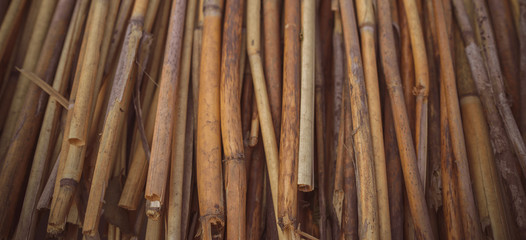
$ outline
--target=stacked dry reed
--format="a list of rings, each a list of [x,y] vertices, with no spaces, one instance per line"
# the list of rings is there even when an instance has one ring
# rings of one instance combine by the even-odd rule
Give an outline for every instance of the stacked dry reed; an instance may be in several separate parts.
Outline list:
[[[0,239],[225,239],[526,239],[526,0],[97,0],[0,0]]]

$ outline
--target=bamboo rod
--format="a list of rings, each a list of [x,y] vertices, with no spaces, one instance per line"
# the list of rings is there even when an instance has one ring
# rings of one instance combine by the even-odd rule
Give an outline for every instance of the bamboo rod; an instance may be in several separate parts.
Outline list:
[[[342,18],[342,22],[344,38],[346,48],[348,83],[352,117],[352,131],[353,143],[356,160],[357,175],[358,207],[360,213],[358,223],[359,238],[364,238],[379,239],[378,210],[378,198],[374,170],[374,160],[370,126],[368,105],[366,101],[367,93],[366,95],[364,76],[357,29],[353,4],[345,1],[340,1],[340,10]]]
[[[359,218],[360,206],[358,202],[358,187],[359,189],[356,173],[356,165],[354,147],[352,135],[352,116],[349,86],[346,84],[343,88],[343,94],[342,113],[343,117],[340,128],[344,129],[342,134],[343,138],[341,142],[342,148],[341,153],[343,154],[342,158],[343,184],[344,195],[343,202],[343,208],[341,216],[341,238],[346,239],[358,239],[359,235]]]
[[[111,39],[107,57],[108,61],[106,61],[104,69],[104,75],[108,74],[110,71],[117,55],[117,51],[119,50],[119,46],[122,42],[123,36],[124,31],[125,33],[126,24],[128,21],[131,13],[132,7],[135,1],[136,0],[122,0],[122,1],[119,7],[119,11],[117,15],[117,19],[115,20],[115,24]]]
[[[375,17],[373,13],[373,2],[368,0],[364,1],[357,1],[356,7],[357,9],[357,17],[361,35],[361,43],[364,65],[364,74],[367,93],[367,101],[369,106],[369,115],[371,130],[373,149],[375,172],[375,176],[378,199],[378,210],[380,239],[390,239],[391,235],[389,211],[388,191],[385,162],[385,154],[383,140],[383,135],[379,86],[376,62],[375,37]]]
[[[266,74],[266,79],[269,101],[275,134],[276,136],[280,133],[282,89],[282,58],[280,40],[281,31],[280,24],[281,1],[275,0],[267,0],[263,2],[263,19],[264,23],[263,26],[264,48],[265,48],[264,55],[264,67]]]
[[[181,206],[182,210],[181,225],[181,239],[187,239],[188,231],[190,227],[190,217],[192,202],[192,195],[195,184],[195,179],[193,170],[194,166],[193,162],[194,150],[194,132],[196,120],[195,121],[193,110],[194,112],[194,104],[191,94],[188,101],[187,114],[185,135],[187,136],[185,146],[184,160],[183,193],[182,192],[183,197]],[[193,31],[190,33],[193,34]]]
[[[464,236],[463,233],[465,229],[462,228],[461,213],[459,203],[460,199],[459,199],[457,183],[457,173],[454,166],[454,155],[452,151],[451,141],[450,126],[448,120],[447,104],[445,84],[441,80],[440,103],[441,133],[441,165],[442,187],[442,194],[444,221],[446,225],[447,235],[448,239],[460,239]]]
[[[278,195],[279,203],[275,204],[278,208],[278,214],[279,224],[283,232],[285,239],[297,239],[294,230],[298,227],[297,216],[297,194],[298,162],[299,125],[300,111],[300,94],[299,90],[300,82],[300,43],[298,37],[300,33],[300,6],[298,1],[290,0],[284,1],[284,42],[283,91],[281,131],[279,153],[279,182]]]
[[[462,129],[460,112],[454,74],[450,48],[445,23],[442,3],[436,0],[433,3],[438,40],[438,45],[440,53],[441,81],[443,81],[447,103],[448,122],[450,127],[451,141],[453,153],[458,173],[458,185],[459,201],[465,238],[469,238],[480,239],[482,233],[478,213],[476,209],[470,182],[470,178],[464,134]]]
[[[519,43],[518,35],[515,30],[513,17],[508,1],[487,0],[487,7],[492,10],[489,12],[491,19],[491,24],[493,27],[495,43],[498,51],[497,52],[501,68],[505,91],[509,99],[510,105],[514,118],[517,123],[520,123],[520,113],[523,108],[520,96],[520,79],[520,51],[516,51],[520,48]]]
[[[260,48],[260,0],[249,0],[247,3],[247,51],[249,59],[253,83],[255,99],[257,104],[257,109],[261,126],[261,131],[263,142],[266,160],[271,192],[274,211],[277,225],[278,221],[278,178],[279,169],[278,156],[278,149],[276,141],[275,130],[273,125],[271,111],[265,81],[261,59],[259,54]],[[277,227],[279,239],[284,239],[280,228]],[[294,185],[298,184],[294,181]]]
[[[502,119],[509,138],[515,151],[521,167],[523,175],[526,175],[526,147],[522,138],[516,122],[513,117],[512,112],[507,99],[504,87],[503,77],[497,54],[497,49],[495,43],[495,38],[492,31],[488,17],[488,12],[483,2],[479,0],[475,0],[473,1],[477,18],[477,23],[480,30],[480,35],[483,40],[483,53],[486,57],[488,74],[491,81],[491,85],[493,89],[493,97]],[[522,224],[524,227],[526,224]]]
[[[314,89],[315,81],[315,59],[316,13],[316,4],[315,0],[306,0],[301,2],[301,30],[302,35],[301,42],[301,63],[300,74],[301,78],[300,95],[299,141],[298,158],[298,190],[305,192],[309,192],[314,190],[314,126],[315,121],[314,112],[315,93]]]
[[[239,74],[242,34],[242,24],[244,8],[244,0],[227,0],[226,3],[222,52],[221,69],[220,97],[221,119],[221,132],[223,143],[225,175],[224,179],[225,185],[226,217],[227,230],[226,235],[232,239],[246,239],[246,207],[247,181],[241,122],[240,100],[241,96],[240,90],[241,78]]]
[[[265,181],[264,180],[264,155],[263,146],[261,142],[256,145],[255,149],[252,153],[253,155],[251,161],[248,177],[247,208],[247,220],[246,229],[247,239],[254,240],[261,239],[261,235],[263,231],[262,224],[263,208],[262,199],[264,195],[264,191],[263,190]]]
[[[148,0],[139,1],[135,2],[130,22],[128,26],[126,37],[124,41],[115,77],[110,95],[106,116],[99,147],[88,200],[86,214],[84,218],[83,229],[83,234],[90,236],[94,236],[97,231],[102,204],[101,200],[105,193],[106,187],[106,183],[109,179],[109,170],[116,155],[116,145],[122,135],[122,120],[126,115],[126,111],[128,108],[134,83],[130,78],[139,46],[140,38],[144,39],[142,34],[143,28],[144,15],[146,11]]]
[[[220,109],[220,92],[219,85],[220,81],[221,47],[221,23],[223,7],[223,0],[208,0],[203,3],[203,12],[202,47],[200,63],[197,127],[197,145],[196,166],[199,202],[200,218],[202,230],[202,238],[208,240],[217,235],[222,236],[224,224],[224,207],[222,179],[221,154]]]
[[[187,164],[185,158],[186,146],[185,141],[191,137],[186,134],[187,122],[189,83],[193,32],[196,8],[196,0],[192,0],[187,3],[186,16],[182,49],[181,70],[179,80],[176,86],[175,101],[176,100],[174,121],[175,121],[173,142],[172,153],[169,189],[169,199],[167,213],[167,227],[169,239],[180,239],[183,234],[181,231],[183,192],[183,185],[185,181],[183,177],[185,168]],[[187,141],[188,145],[192,143]]]
[[[181,55],[183,40],[183,31],[186,6],[186,1],[177,1],[172,3],[168,36],[166,42],[165,56],[163,61],[159,97],[159,103],[167,103],[157,105],[157,110],[154,130],[153,134],[152,151],[148,172],[145,194],[145,198],[149,200],[154,204],[162,207],[164,203],[164,199],[169,172],[172,134],[174,131],[174,111],[176,104],[176,97],[172,95],[177,87],[177,83],[180,77],[181,65]],[[156,220],[157,216],[147,215]]]
[[[411,41],[409,29],[408,19],[406,16],[406,11],[403,4],[403,0],[399,0],[397,3],[400,16],[399,19],[400,22],[399,27],[400,28],[399,33],[400,48],[399,52],[400,56],[400,67],[405,103],[409,111],[415,109],[416,99],[412,91],[415,85],[415,66],[413,56],[413,51],[411,45]],[[411,129],[412,136],[415,137],[415,126],[416,128],[415,119],[416,115],[408,112]]]
[[[418,170],[416,156],[410,131],[410,127],[406,107],[403,100],[403,94],[396,56],[396,52],[391,15],[391,10],[387,0],[378,0],[380,46],[380,50],[382,58],[382,64],[388,89],[392,107],[397,140],[400,153],[401,162],[405,185],[409,202],[410,212],[415,224],[416,236],[427,239],[433,239],[432,231],[429,216],[425,202],[424,190]]]

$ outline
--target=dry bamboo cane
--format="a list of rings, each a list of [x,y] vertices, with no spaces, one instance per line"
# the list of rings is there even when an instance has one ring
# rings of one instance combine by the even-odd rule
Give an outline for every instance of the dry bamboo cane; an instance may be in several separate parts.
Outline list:
[[[490,10],[491,24],[493,28],[496,46],[504,83],[504,88],[508,96],[515,121],[520,123],[520,111],[526,107],[521,105],[520,94],[520,84],[519,80],[520,74],[520,51],[517,50],[520,48],[518,36],[515,30],[513,16],[510,10],[509,1],[491,0],[487,0],[487,5]]]
[[[342,99],[345,103],[342,103],[342,111],[343,118],[340,127],[343,138],[339,143],[342,146],[341,149],[343,165],[341,169],[343,173],[343,188],[344,192],[343,207],[341,218],[341,235],[337,239],[358,239],[359,233],[358,225],[359,223],[359,214],[357,194],[356,166],[352,129],[352,118],[349,93],[349,87],[346,83],[343,87]]]
[[[154,34],[155,42],[155,47],[149,71],[150,73],[147,78],[147,85],[152,85],[153,94],[149,98],[148,88],[143,92],[145,96],[141,104],[142,107],[141,112],[146,113],[145,130],[146,138],[149,146],[151,146],[155,121],[159,92],[159,87],[156,87],[153,81],[158,79],[158,76],[161,71],[161,64],[163,52],[165,48],[165,41],[168,27],[168,23],[171,7],[170,9],[171,1],[164,1],[162,8],[162,12],[158,19],[156,33]],[[144,147],[140,146],[141,139],[139,129],[137,129],[134,136],[135,149],[131,155],[131,160],[125,184],[119,202],[120,207],[130,210],[137,210],[141,202],[144,198],[144,188],[146,180],[148,168],[148,161]]]
[[[189,95],[187,111],[186,127],[186,131],[185,135],[186,143],[185,143],[183,183],[182,202],[181,206],[182,210],[181,215],[181,239],[187,239],[188,230],[189,226],[191,208],[192,202],[192,196],[195,179],[193,171],[194,141],[194,136],[195,120],[193,111],[195,111],[193,107],[194,103],[191,95]],[[193,28],[191,33],[193,36]]]
[[[334,181],[334,187],[332,195],[332,209],[334,209],[336,215],[337,225],[341,225],[342,219],[342,215],[344,199],[345,195],[344,188],[344,165],[346,150],[344,146],[345,132],[345,126],[344,128],[345,121],[346,107],[345,97],[346,93],[344,92],[345,84],[342,88],[342,94],[340,116],[340,125],[339,129],[338,136],[337,154],[335,162]]]
[[[28,71],[33,71],[38,60],[44,39],[48,30],[57,0],[48,0],[42,2],[37,14],[35,25],[28,44],[28,48],[21,68]],[[19,76],[11,103],[9,109],[9,111],[4,124],[2,133],[0,137],[0,158],[4,158],[11,140],[15,132],[19,114],[23,109],[23,105],[25,101],[30,81],[23,76]],[[12,5],[16,5],[18,1],[23,4],[25,0],[14,1]],[[5,22],[7,28],[10,22]]]
[[[8,234],[9,230],[7,230],[12,223],[20,191],[24,188],[23,183],[27,173],[27,167],[30,161],[33,151],[26,148],[30,145],[32,150],[35,143],[36,143],[46,105],[41,103],[47,103],[48,95],[35,85],[29,85],[27,90],[28,94],[23,105],[23,111],[20,112],[18,122],[15,126],[18,130],[10,141],[9,147],[0,174],[0,183],[1,200],[2,204],[0,210],[2,218],[0,220],[3,229],[2,235]],[[35,65],[36,75],[48,83],[52,80],[59,58],[62,48],[74,4],[73,1],[64,0],[60,2],[59,7],[55,12],[51,21],[52,27],[46,36],[43,45],[43,50]]]
[[[386,164],[388,184],[389,207],[391,228],[391,238],[397,240],[403,240],[404,216],[403,178],[399,152],[397,144],[395,129],[394,124],[393,114],[389,97],[385,97],[385,117],[384,122],[386,127],[384,132]]]
[[[271,112],[276,136],[280,133],[282,86],[282,61],[280,41],[280,37],[281,33],[280,24],[281,1],[277,0],[265,0],[263,3],[263,18],[264,22],[263,26],[264,48],[265,46],[264,57],[264,64],[266,75],[266,80]]]
[[[490,129],[491,139],[495,153],[495,158],[501,174],[509,188],[513,201],[514,213],[518,219],[525,219],[524,215],[526,206],[526,196],[520,178],[520,171],[516,167],[515,157],[508,140],[503,119],[500,118],[497,104],[494,100],[493,86],[488,77],[486,66],[484,62],[482,54],[475,42],[474,35],[475,33],[471,27],[465,7],[461,1],[455,0],[453,2],[455,9],[456,18],[460,28],[465,45],[465,49],[468,59],[475,84],[481,101],[484,107],[486,117]],[[520,221],[517,221],[520,227],[524,228]]]
[[[356,161],[357,176],[358,206],[360,213],[358,222],[359,238],[375,239],[379,239],[378,210],[378,196],[376,187],[373,150],[369,117],[369,112],[365,87],[364,75],[360,50],[359,40],[355,18],[354,7],[351,2],[342,0],[340,2],[340,10],[342,17],[342,24],[346,49],[348,81],[352,116],[352,131],[353,143]]]
[[[12,34],[16,32],[17,21],[18,23],[22,17],[26,4],[27,0],[21,0],[19,1],[11,1],[4,17],[0,19],[2,23],[0,27],[0,58],[3,58],[5,53],[7,50],[9,42],[11,38],[16,38],[16,34]]]
[[[442,2],[434,0],[433,4],[435,17],[435,21],[437,32],[441,66],[441,81],[443,81],[447,103],[447,111],[451,137],[452,148],[458,173],[458,187],[460,208],[465,239],[480,239],[482,233],[478,213],[476,209],[470,180],[469,168],[467,160],[467,154],[462,126],[456,86],[451,55],[443,11]]]
[[[428,117],[428,109],[429,75],[426,52],[425,43],[417,5],[415,0],[403,0],[411,41],[415,72],[415,86],[412,90],[413,94],[416,95],[416,115],[415,122],[416,126],[415,130],[416,152],[420,176],[424,190],[426,189],[427,161]]]
[[[252,153],[251,164],[248,176],[247,208],[247,220],[246,228],[247,239],[254,240],[260,239],[263,231],[261,218],[263,214],[262,198],[264,197],[264,192],[263,190],[265,182],[264,179],[264,157],[263,146],[260,141],[256,146],[255,150]]]
[[[132,77],[132,73],[140,40],[142,36],[144,16],[148,2],[148,0],[140,0],[135,2],[127,32],[119,60],[115,77],[109,99],[106,116],[99,148],[87,205],[88,210],[84,218],[83,229],[83,234],[90,236],[96,235],[102,206],[102,199],[105,194],[106,186],[109,179],[109,171],[117,152],[116,146],[122,135],[122,123],[127,111],[131,97],[132,90],[135,85]]]
[[[172,135],[174,132],[174,114],[185,114],[186,110],[183,112],[175,113],[177,98],[173,94],[176,90],[179,91],[177,84],[180,77],[181,69],[181,58],[184,21],[186,10],[186,0],[181,1],[172,2],[169,30],[166,42],[166,47],[161,76],[161,83],[154,130],[152,146],[152,153],[149,166],[145,194],[145,198],[151,201],[154,206],[162,207],[164,203],[164,199],[169,172]],[[154,215],[147,214],[149,218],[157,219],[155,212]],[[180,96],[185,90],[181,85],[181,94],[175,94]],[[183,124],[187,121],[182,121]]]
[[[382,64],[393,112],[394,122],[402,166],[403,175],[409,201],[411,214],[415,224],[416,233],[417,237],[424,239],[433,239],[433,235],[428,212],[425,201],[424,189],[418,172],[416,156],[410,130],[408,117],[404,102],[399,70],[396,58],[396,52],[391,15],[391,11],[388,0],[378,0],[379,23],[380,49],[382,60]]]
[[[62,110],[55,99],[49,99],[43,120],[38,141],[35,152],[23,206],[21,214],[15,235],[15,238],[24,238],[33,239],[35,233],[38,216],[36,208],[38,197],[44,186],[43,185],[44,176],[55,145],[60,146],[58,135],[59,122]],[[53,88],[59,91],[60,94],[65,94],[69,83],[70,74],[74,59],[78,48],[83,25],[87,14],[88,1],[78,1],[76,5],[64,44],[53,83]]]
[[[489,221],[481,221],[482,228],[485,233],[492,233],[493,239],[512,239],[510,225],[507,218],[503,200],[503,193],[500,187],[501,186],[497,172],[490,140],[489,129],[484,114],[481,101],[478,96],[476,88],[472,78],[468,62],[460,35],[460,31],[456,27],[455,36],[455,47],[456,67],[458,79],[458,85],[463,121],[464,131],[466,135],[466,142],[470,167],[470,173],[473,179],[474,192],[475,192],[479,214],[481,219],[489,219]]]
[[[403,5],[403,0],[398,0],[393,3],[397,3],[398,7],[397,8],[400,14],[400,25],[399,36],[400,46],[400,63],[400,67],[405,103],[408,110],[412,111],[417,108],[415,108],[415,103],[416,99],[412,91],[414,87],[415,83],[415,67],[412,50],[411,41],[409,30],[408,19],[406,16],[406,11]],[[416,128],[415,119],[416,115],[408,112],[411,129],[412,136],[415,137],[415,126]]]
[[[196,26],[194,30],[194,36],[192,48],[192,95],[194,103],[194,118],[197,119],[198,109],[198,93],[200,70],[201,55],[202,41],[203,16],[203,4],[204,0],[199,0],[199,4],[197,6],[197,12],[196,14],[197,22]],[[195,132],[197,129],[195,127]]]
[[[372,0],[361,0],[356,2],[357,17],[361,35],[361,43],[364,65],[364,71],[367,94],[367,100],[369,108],[369,115],[372,139],[375,171],[375,176],[378,199],[379,230],[381,239],[390,239],[391,235],[389,211],[388,189],[386,173],[384,144],[383,143],[383,136],[380,95],[376,62],[375,29],[375,19]]]
[[[222,236],[224,224],[224,203],[222,179],[221,152],[220,105],[220,88],[221,50],[221,23],[223,8],[223,0],[206,0],[203,4],[203,13],[204,17],[203,22],[201,61],[200,66],[197,127],[197,145],[196,166],[201,226],[203,239],[207,240],[218,236]]]
[[[281,128],[279,162],[279,180],[278,196],[279,202],[273,206],[278,206],[278,214],[279,224],[284,233],[286,239],[297,239],[298,237],[294,232],[298,225],[297,218],[297,194],[298,162],[299,125],[300,111],[300,69],[299,65],[300,57],[300,10],[299,1],[291,0],[286,0],[284,4],[284,51],[282,117]]]
[[[196,0],[190,0],[187,4],[183,43],[180,75],[179,80],[176,86],[175,100],[174,133],[172,145],[172,155],[170,171],[169,196],[167,214],[167,239],[181,239],[183,236],[181,229],[183,193],[183,185],[184,181],[183,177],[185,168],[187,164],[185,164],[185,157],[186,147],[185,140],[188,144],[192,144],[185,139],[192,138],[186,134],[187,122],[189,82],[191,62],[192,41],[196,8]]]
[[[446,98],[446,90],[444,87],[445,83],[441,80],[440,103],[441,133],[440,141],[441,139],[441,167],[442,189],[443,212],[445,225],[448,239],[463,239],[463,234],[462,221],[461,221],[458,191],[455,177],[456,177],[454,162],[455,158],[452,152],[450,131],[448,117]]]
[[[254,89],[254,93],[261,127],[261,133],[264,147],[271,192],[275,215],[276,219],[276,223],[278,223],[278,181],[278,173],[279,169],[278,156],[278,150],[269,102],[260,54],[260,12],[261,4],[260,0],[251,0],[247,2],[247,51],[249,59]],[[278,226],[278,235],[279,239],[284,239],[280,228]],[[293,184],[297,186],[297,181]]]
[[[300,106],[299,133],[298,166],[298,191],[308,192],[314,190],[314,126],[315,120],[314,111],[315,91],[314,93],[315,75],[315,52],[316,20],[316,4],[315,0],[303,0],[301,3],[301,60],[301,76]]]
[[[482,49],[486,58],[488,74],[491,80],[491,85],[493,89],[493,98],[496,104],[502,119],[509,138],[515,151],[521,167],[523,175],[526,175],[526,147],[514,118],[506,97],[506,93],[504,87],[503,77],[499,62],[495,40],[488,16],[488,12],[483,2],[479,0],[475,0],[473,1],[477,18],[477,24],[480,29],[481,38],[483,39]],[[466,46],[470,47],[467,43]]]
[[[227,0],[225,8],[225,19],[224,24],[221,69],[220,100],[221,116],[221,134],[223,142],[225,173],[224,181],[226,204],[227,235],[229,239],[246,239],[246,213],[247,175],[246,171],[241,120],[240,100],[241,96],[240,90],[241,78],[239,74],[242,36],[242,27],[244,7],[244,0]]]
[[[320,236],[320,240],[326,240],[327,238],[326,228],[327,224],[326,190],[325,179],[326,170],[324,142],[325,136],[324,118],[323,117],[325,112],[324,105],[325,96],[324,95],[324,76],[322,60],[320,35],[316,35],[316,46],[315,69],[316,78],[315,81],[315,117],[316,151],[318,186],[318,200],[320,215],[319,226]],[[317,29],[319,29],[319,22],[317,25]]]

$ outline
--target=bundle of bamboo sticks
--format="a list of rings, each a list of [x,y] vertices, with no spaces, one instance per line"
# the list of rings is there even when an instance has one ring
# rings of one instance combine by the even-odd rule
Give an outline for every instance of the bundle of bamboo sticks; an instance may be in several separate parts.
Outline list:
[[[526,239],[526,0],[113,0],[0,0],[0,239],[283,239]]]

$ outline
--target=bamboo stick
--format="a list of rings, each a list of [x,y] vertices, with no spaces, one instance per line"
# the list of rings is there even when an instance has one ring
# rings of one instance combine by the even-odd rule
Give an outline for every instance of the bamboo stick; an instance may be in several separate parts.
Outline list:
[[[279,207],[278,202],[278,173],[279,169],[278,156],[278,149],[276,139],[269,102],[261,60],[259,53],[260,49],[260,0],[250,0],[247,4],[247,51],[249,59],[253,83],[254,89],[254,93],[261,127],[261,131],[265,153],[268,174],[276,222],[278,225],[278,211]],[[280,228],[277,227],[279,239],[284,239]],[[293,185],[297,185],[296,181]]]
[[[380,239],[390,239],[391,235],[389,211],[388,191],[385,162],[385,154],[383,142],[383,135],[381,111],[380,95],[376,62],[375,37],[375,19],[372,2],[367,0],[363,1],[357,1],[356,7],[357,9],[357,17],[361,35],[361,43],[364,65],[364,70],[365,82],[367,93],[367,99],[369,107],[369,115],[371,130],[373,149],[375,172],[375,176],[378,199],[378,208]]]
[[[266,74],[266,79],[269,101],[275,134],[276,136],[280,133],[282,89],[282,61],[280,39],[281,32],[280,23],[281,1],[275,0],[267,0],[263,2],[263,19],[264,23],[263,26],[264,48],[265,48],[264,55],[264,67]]]
[[[21,215],[14,238],[26,238],[33,239],[34,237],[38,213],[36,209],[38,198],[44,186],[43,183],[46,170],[48,167],[55,144],[60,147],[58,134],[60,117],[62,111],[56,100],[49,99],[45,112],[34,156],[23,205]],[[61,55],[53,82],[53,88],[57,90],[61,95],[65,94],[69,83],[69,77],[76,52],[78,48],[83,23],[87,14],[88,1],[77,1],[71,19]]]
[[[198,109],[198,94],[200,66],[201,58],[202,39],[203,17],[204,19],[203,12],[203,4],[204,0],[199,0],[196,16],[197,22],[194,32],[192,51],[192,94],[194,102],[194,118],[197,119]]]
[[[476,210],[472,189],[471,189],[469,169],[467,159],[467,155],[464,136],[462,129],[459,105],[458,100],[450,48],[444,18],[442,3],[436,0],[433,3],[438,40],[440,54],[441,78],[443,82],[446,93],[448,121],[450,128],[451,139],[453,154],[455,158],[458,174],[458,185],[459,201],[465,238],[469,238],[480,239],[482,233],[478,213]]]
[[[325,167],[326,163],[325,158],[325,151],[324,146],[325,132],[324,121],[323,117],[325,113],[324,108],[325,104],[324,87],[324,76],[322,60],[322,54],[321,43],[319,35],[316,35],[316,46],[315,69],[316,78],[315,81],[315,116],[316,156],[317,166],[318,188],[318,200],[320,215],[319,226],[320,236],[320,240],[324,240],[327,239],[326,226],[327,226],[326,199],[326,186],[325,182],[326,178],[325,176],[326,172]],[[319,21],[318,21],[317,28],[319,30]]]
[[[225,181],[227,232],[228,238],[235,239],[246,239],[246,200],[247,188],[246,163],[243,148],[243,140],[241,122],[240,100],[241,96],[240,90],[241,78],[239,74],[240,57],[242,36],[242,25],[244,5],[244,0],[227,0],[226,5],[222,52],[221,71],[220,99],[221,103],[221,129],[225,159]]]
[[[260,239],[263,231],[262,224],[263,209],[262,199],[264,195],[263,187],[265,182],[264,179],[264,155],[263,146],[261,142],[256,145],[255,149],[252,153],[253,155],[251,160],[250,169],[248,176],[247,208],[247,220],[246,229],[247,239],[253,240]]]
[[[416,236],[427,239],[433,239],[432,231],[429,216],[425,202],[424,190],[418,170],[417,165],[416,155],[410,131],[410,127],[406,108],[403,102],[403,93],[401,87],[401,81],[396,59],[396,52],[391,16],[391,11],[387,0],[378,0],[379,18],[380,50],[382,58],[382,63],[392,108],[397,139],[399,148],[403,174],[409,202],[410,211],[415,224]]]
[[[115,146],[121,136],[122,127],[121,123],[126,114],[129,104],[134,83],[130,78],[139,46],[139,42],[142,36],[144,16],[148,2],[148,0],[136,1],[132,12],[132,16],[127,31],[127,35],[124,41],[115,77],[110,95],[106,116],[99,148],[87,205],[88,210],[84,218],[83,229],[83,235],[92,236],[96,234],[99,221],[100,211],[102,207],[102,196],[104,196],[106,188],[106,183],[109,179],[109,170],[116,154],[116,150]]]
[[[400,24],[399,25],[400,31],[399,29],[400,53],[400,67],[405,103],[409,111],[415,109],[416,99],[412,91],[415,85],[415,66],[413,57],[413,53],[409,29],[408,19],[406,16],[406,11],[403,4],[403,0],[399,0],[397,3],[400,16],[399,19]],[[416,128],[415,120],[416,114],[412,114],[408,112],[411,129],[412,136],[415,137],[415,126]]]
[[[447,235],[448,239],[462,239],[464,230],[462,227],[461,214],[459,203],[460,199],[459,199],[457,183],[457,173],[455,170],[454,163],[455,157],[452,152],[450,128],[448,120],[447,104],[445,84],[441,81],[440,101],[441,135],[441,165],[442,187],[442,194],[444,221],[446,225]]]
[[[346,89],[344,84],[342,87],[342,94],[340,116],[340,124],[338,136],[337,154],[335,162],[334,181],[334,187],[332,197],[332,207],[336,213],[337,221],[337,225],[341,226],[342,218],[342,214],[345,194],[344,189],[344,164],[346,153],[345,142],[345,127],[344,127],[347,108],[346,106],[345,97],[346,94],[343,89]]]
[[[342,24],[346,49],[348,81],[352,116],[352,133],[354,150],[356,159],[357,175],[358,206],[360,213],[358,223],[359,237],[364,238],[379,239],[378,210],[378,198],[374,173],[374,160],[370,126],[368,104],[366,102],[366,93],[359,42],[354,10],[352,3],[344,1],[340,1],[340,10],[342,18]]]
[[[166,43],[165,56],[163,62],[161,77],[161,83],[159,95],[159,102],[168,104],[158,104],[157,109],[152,146],[152,154],[149,166],[145,194],[145,198],[149,200],[154,204],[162,207],[164,203],[164,199],[168,178],[170,162],[170,144],[174,130],[174,111],[177,98],[172,94],[177,88],[177,81],[180,77],[181,65],[181,60],[180,58],[182,49],[184,20],[186,7],[186,1],[177,1],[172,3],[168,36]],[[147,215],[156,220],[157,216]],[[182,114],[187,113],[184,110]]]
[[[302,35],[301,42],[301,67],[300,71],[301,81],[300,101],[299,136],[298,163],[298,188],[300,191],[307,192],[314,190],[314,125],[315,121],[314,112],[315,93],[314,89],[315,81],[315,63],[316,9],[316,5],[315,0],[306,0],[301,2],[301,30]]]
[[[119,10],[112,35],[108,52],[107,59],[110,61],[106,61],[104,69],[104,75],[108,74],[110,71],[117,55],[116,54],[119,49],[120,44],[122,43],[123,35],[126,29],[125,28],[130,16],[133,4],[134,4],[135,0],[123,0],[119,7]]]
[[[341,217],[341,238],[346,239],[356,239],[360,236],[359,229],[359,212],[360,212],[357,193],[359,187],[357,183],[356,170],[355,168],[356,164],[353,139],[352,136],[352,117],[349,86],[346,84],[343,88],[343,94],[342,113],[343,117],[340,128],[344,128],[342,136],[344,136],[340,144],[342,145],[343,161],[342,172],[343,170],[343,186],[344,192],[343,205],[343,209]]]
[[[494,37],[503,78],[505,91],[508,95],[509,100],[515,121],[520,123],[520,113],[522,108],[520,97],[520,83],[519,79],[520,75],[520,51],[516,51],[520,48],[518,36],[515,30],[513,17],[508,1],[503,1],[487,0],[487,6],[492,10],[490,11],[491,23],[495,34]]]
[[[223,0],[207,0],[203,5],[203,11],[202,47],[200,65],[197,128],[197,157],[196,166],[201,226],[203,239],[212,239],[212,236],[222,236],[224,224],[224,208],[221,159],[220,100],[220,88],[221,40],[221,23],[223,7]]]
[[[497,54],[497,49],[495,45],[495,39],[492,32],[488,17],[488,12],[485,5],[479,0],[473,1],[477,18],[477,22],[483,42],[483,52],[486,56],[488,75],[491,81],[491,85],[493,89],[493,97],[505,126],[507,134],[514,149],[520,164],[523,174],[526,175],[526,147],[522,138],[516,122],[513,117],[512,112],[507,100],[504,88],[503,77]],[[526,224],[522,224],[524,227]]]
[[[48,0],[42,2],[40,7],[39,7],[35,21],[35,26],[33,29],[28,45],[26,54],[23,59],[22,69],[29,71],[34,71],[40,54],[44,39],[48,30],[57,0]],[[11,139],[14,135],[19,115],[23,108],[29,84],[29,80],[20,75],[18,79],[7,117],[4,124],[2,133],[0,137],[0,157],[3,158],[7,152],[8,147]],[[13,23],[5,21],[7,34],[13,26],[8,24],[14,24],[17,16],[13,16]],[[25,0],[13,1],[13,8],[16,9],[17,3],[20,4],[18,7],[23,7]],[[0,42],[0,51],[6,51],[1,48],[5,48],[4,43]],[[12,14],[22,14],[21,9]],[[6,39],[6,45],[8,39]]]
[[[185,128],[187,128],[187,114],[190,70],[193,32],[196,7],[196,0],[192,0],[187,3],[186,16],[182,49],[181,69],[179,81],[176,86],[176,91],[175,102],[176,100],[174,121],[175,121],[173,141],[170,178],[169,188],[169,200],[167,212],[167,227],[169,239],[179,239],[184,235],[181,231],[183,192],[183,185],[185,181],[183,177],[185,168],[187,164],[185,159],[186,146],[185,141],[191,137],[186,134]],[[188,145],[192,143],[187,141]]]
[[[6,231],[14,220],[11,219],[15,213],[17,201],[20,194],[24,187],[23,183],[27,173],[27,166],[34,151],[27,149],[27,146],[34,146],[42,123],[42,119],[44,114],[45,104],[37,104],[40,102],[47,102],[48,95],[35,85],[29,85],[28,94],[23,105],[24,110],[20,114],[18,122],[16,126],[17,132],[10,141],[9,147],[0,174],[0,190],[2,198],[0,200],[2,204],[0,209],[1,221],[4,230],[2,235],[6,235]],[[37,61],[35,68],[36,74],[43,79],[47,83],[51,81],[59,59],[66,33],[69,20],[72,14],[74,1],[64,0],[59,3],[57,10],[53,15],[50,25],[53,26],[46,36],[42,46],[44,50]]]
[[[300,7],[298,1],[290,0],[286,0],[284,4],[284,46],[283,89],[282,114],[279,161],[279,190],[278,195],[279,203],[273,206],[278,206],[278,214],[279,224],[283,232],[285,239],[298,239],[293,230],[298,227],[297,218],[297,194],[298,162],[299,125],[300,111],[300,95],[299,91],[300,81],[300,69],[299,65],[300,57],[300,45],[298,37],[300,33]]]
[[[194,141],[194,136],[195,120],[193,110],[194,112],[194,104],[191,94],[188,101],[187,114],[185,135],[187,136],[185,146],[184,160],[183,193],[182,192],[183,197],[181,207],[182,208],[181,233],[182,234],[181,239],[187,239],[188,235],[191,208],[192,204],[192,195],[195,184],[195,179],[193,171]],[[193,31],[191,33],[193,36]]]
[[[465,45],[465,49],[478,93],[485,110],[485,114],[489,125],[492,143],[495,153],[495,160],[498,164],[499,170],[509,189],[517,189],[514,191],[510,191],[513,201],[514,212],[517,219],[524,218],[522,214],[525,207],[526,200],[518,200],[526,197],[520,179],[520,171],[515,167],[516,163],[509,142],[508,137],[505,131],[507,131],[504,118],[499,118],[501,105],[495,100],[494,86],[486,72],[487,71],[482,54],[475,42],[473,29],[471,27],[465,7],[460,1],[456,0],[454,2],[456,18],[460,28]],[[521,226],[521,222],[517,220],[517,224],[524,229],[524,225]]]
[[[420,176],[422,180],[422,184],[426,189],[427,161],[428,117],[429,74],[427,60],[424,37],[422,31],[422,26],[418,12],[417,4],[415,0],[403,0],[411,41],[411,44],[414,62],[415,76],[415,86],[412,90],[413,94],[416,95],[416,115],[415,122],[416,126],[415,131],[416,153]]]

